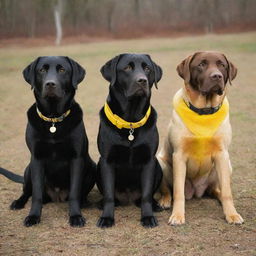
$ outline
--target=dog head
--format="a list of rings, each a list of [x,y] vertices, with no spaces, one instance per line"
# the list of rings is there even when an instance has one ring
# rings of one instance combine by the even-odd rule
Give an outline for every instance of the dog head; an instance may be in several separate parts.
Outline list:
[[[101,73],[106,80],[110,82],[110,86],[114,87],[128,99],[135,97],[149,97],[153,85],[154,83],[157,89],[157,82],[161,79],[162,75],[162,70],[157,64],[152,61],[150,56],[145,54],[121,54],[108,61],[101,69]]]
[[[177,71],[180,76],[185,80],[185,84],[188,84],[192,86],[192,88],[198,91],[204,95],[211,95],[215,94],[222,95],[225,89],[226,84],[229,80],[230,85],[232,80],[236,77],[237,72],[237,68],[228,60],[224,54],[217,52],[196,52],[196,53],[188,57],[180,63],[177,67]]]
[[[76,62],[69,57],[57,56],[47,56],[43,57],[39,57],[24,69],[23,74],[25,81],[30,84],[35,93],[39,98],[48,99],[60,99],[69,94],[74,94],[78,84],[84,79],[85,74],[85,70]]]

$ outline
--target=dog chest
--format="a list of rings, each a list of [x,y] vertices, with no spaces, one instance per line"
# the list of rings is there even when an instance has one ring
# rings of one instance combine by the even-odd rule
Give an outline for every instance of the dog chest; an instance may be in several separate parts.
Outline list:
[[[143,145],[133,146],[129,147],[129,146],[118,145],[112,146],[108,156],[108,162],[111,163],[121,166],[124,165],[131,165],[129,166],[139,165],[147,163],[150,159],[150,151],[147,145],[141,144]]]
[[[72,144],[67,142],[54,142],[40,141],[36,143],[35,142],[34,152],[35,156],[40,159],[63,159],[65,160],[73,158],[76,156],[76,152]]]
[[[188,137],[184,137],[182,141],[182,148],[183,152],[187,155],[188,159],[192,158],[194,160],[198,163],[200,164],[200,163],[204,162],[205,158],[211,158],[211,156],[215,154],[219,151],[221,150],[221,146],[220,139],[219,137],[212,137],[194,136],[190,136]]]

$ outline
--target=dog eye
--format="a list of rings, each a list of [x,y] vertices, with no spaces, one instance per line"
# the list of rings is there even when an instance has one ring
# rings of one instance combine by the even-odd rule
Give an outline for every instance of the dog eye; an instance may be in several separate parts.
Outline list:
[[[198,67],[203,68],[205,65],[204,61],[203,63],[202,61],[198,66]]]
[[[124,71],[131,71],[132,69],[131,65],[127,65],[124,69]]]
[[[46,71],[46,69],[44,68],[42,68],[40,69],[39,70],[40,73],[45,73]]]
[[[146,73],[150,73],[151,70],[150,69],[147,65],[144,69],[144,70]]]
[[[220,64],[219,62],[219,66],[224,67],[225,69],[225,64],[221,62]]]
[[[58,72],[60,73],[64,73],[65,71],[65,69],[63,68],[59,68]]]

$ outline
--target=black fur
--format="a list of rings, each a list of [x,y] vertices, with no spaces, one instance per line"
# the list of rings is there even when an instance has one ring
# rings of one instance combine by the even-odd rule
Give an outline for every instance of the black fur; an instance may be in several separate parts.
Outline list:
[[[97,168],[97,173],[96,182],[98,187],[104,198],[103,212],[97,224],[100,228],[110,227],[114,225],[114,211],[115,201],[118,202],[115,194],[125,192],[128,190],[131,192],[138,191],[139,195],[137,201],[141,202],[141,224],[146,227],[153,227],[157,226],[157,221],[153,214],[152,206],[154,193],[160,184],[162,176],[162,170],[155,156],[158,147],[159,139],[157,128],[156,126],[157,114],[153,106],[151,114],[145,125],[134,130],[134,141],[128,141],[129,129],[119,129],[110,122],[105,115],[103,107],[100,112],[100,124],[98,138],[98,148],[101,156]],[[152,86],[158,82],[161,78],[162,72],[161,68],[154,63],[148,55],[140,54],[122,54],[109,61],[101,68],[101,72],[104,78],[110,82],[110,89],[107,101],[113,113],[130,122],[136,122],[142,119],[145,115],[150,105],[151,91]]]
[[[28,121],[26,132],[26,142],[31,154],[31,159],[24,173],[24,181],[23,192],[19,199],[15,200],[11,205],[11,209],[20,209],[24,207],[30,196],[32,196],[32,203],[29,215],[25,218],[24,225],[31,226],[40,222],[42,204],[54,200],[69,200],[69,221],[71,226],[84,226],[85,220],[81,213],[81,206],[86,199],[87,195],[93,187],[95,183],[96,165],[91,159],[88,153],[88,141],[83,122],[83,114],[79,105],[75,102],[74,97],[78,83],[82,81],[85,75],[85,70],[77,63],[73,60],[67,57],[52,57],[39,57],[27,67],[23,72],[24,78],[33,88],[36,101],[29,109],[27,113]],[[48,131],[52,124],[41,119],[36,110],[37,107],[44,116],[51,117],[59,117],[69,109],[71,110],[70,114],[61,122],[54,124],[57,129],[55,133]]]
[[[4,175],[4,176],[13,181],[17,183],[25,184],[24,183],[24,178],[21,176],[11,172],[5,169],[0,167],[0,174]]]

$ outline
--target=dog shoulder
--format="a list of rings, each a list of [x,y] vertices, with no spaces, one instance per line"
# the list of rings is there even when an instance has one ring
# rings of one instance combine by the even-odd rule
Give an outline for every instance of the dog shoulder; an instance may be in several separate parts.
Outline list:
[[[168,129],[168,136],[171,146],[172,144],[173,150],[173,151],[177,151],[177,150],[182,143],[182,140],[184,137],[191,136],[191,133],[185,125],[175,110],[173,110],[172,117],[169,124]]]
[[[28,120],[32,120],[36,118],[37,117],[36,104],[35,102],[27,111],[27,116]]]

